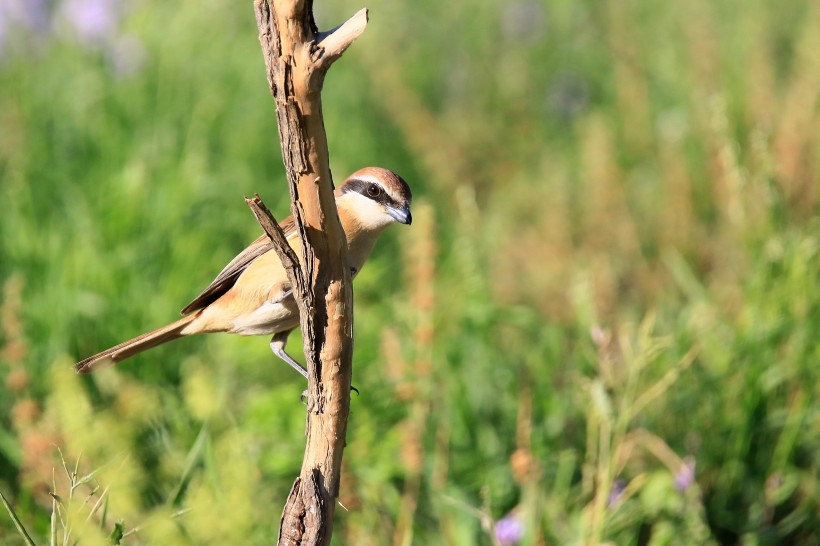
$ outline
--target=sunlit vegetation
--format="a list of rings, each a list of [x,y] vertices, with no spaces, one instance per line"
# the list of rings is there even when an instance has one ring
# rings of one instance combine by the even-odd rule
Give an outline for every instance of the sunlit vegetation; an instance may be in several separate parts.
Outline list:
[[[820,4],[751,0],[439,2],[421,0],[372,3],[370,28],[334,67],[326,83],[323,102],[335,179],[367,164],[392,168],[409,181],[415,193],[413,226],[387,232],[356,282],[354,386],[335,545],[819,544],[820,485]],[[181,545],[272,544],[284,501],[301,464],[304,436],[303,379],[271,355],[266,339],[210,335],[176,341],[87,378],[74,375],[72,362],[170,320],[260,231],[242,198],[258,192],[280,218],[288,212],[288,199],[251,2],[72,0],[0,2],[0,489],[36,543]],[[362,6],[361,2],[315,0],[320,27],[332,27]],[[25,544],[12,519],[0,510],[0,543]]]

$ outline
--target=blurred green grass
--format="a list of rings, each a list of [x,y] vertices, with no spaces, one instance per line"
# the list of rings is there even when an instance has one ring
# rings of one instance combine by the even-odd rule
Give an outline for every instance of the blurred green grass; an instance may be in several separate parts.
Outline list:
[[[413,228],[389,230],[357,281],[354,395],[334,541],[338,544],[504,544],[499,519],[523,532],[522,544],[817,544],[820,540],[818,513],[820,330],[818,185],[820,140],[820,10],[810,1],[570,2],[421,2],[372,3],[369,30],[332,69],[322,97],[336,182],[358,167],[377,163],[403,174],[416,194]],[[8,0],[0,8],[0,263],[2,326],[0,333],[0,487],[31,532],[42,541],[50,533],[53,490],[63,501],[55,530],[98,544],[123,520],[127,544],[269,544],[303,452],[302,380],[273,358],[264,340],[216,336],[176,341],[88,379],[72,375],[71,362],[169,320],[259,231],[241,196],[258,192],[280,217],[289,206],[250,2],[42,2],[23,14]],[[320,27],[333,27],[362,5],[349,1],[316,3]],[[91,33],[80,24],[83,4],[113,8],[111,26]],[[81,474],[94,476],[72,490],[55,446]],[[10,520],[0,519],[0,542],[22,544]]]

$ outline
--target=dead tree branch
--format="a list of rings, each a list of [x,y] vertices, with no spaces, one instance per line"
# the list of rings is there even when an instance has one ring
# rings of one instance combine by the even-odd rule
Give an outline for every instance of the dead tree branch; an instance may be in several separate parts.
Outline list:
[[[293,264],[275,230],[267,231],[287,268],[299,308],[308,372],[307,444],[301,472],[292,489],[283,512],[278,544],[329,544],[349,412],[352,352],[352,291],[346,257],[346,241],[336,210],[322,113],[321,90],[327,70],[367,27],[367,10],[362,10],[334,30],[319,33],[313,16],[311,0],[254,0],[254,6],[270,89],[275,100],[281,148],[291,196],[292,210],[302,244],[298,264]]]
[[[251,199],[244,199],[251,209],[260,225],[272,243],[274,249],[287,271],[292,284],[295,279],[299,285],[304,285],[305,281],[299,263],[299,259],[295,252],[290,246],[282,229],[270,211],[257,194]],[[308,289],[304,288],[294,289],[295,293],[303,292]]]

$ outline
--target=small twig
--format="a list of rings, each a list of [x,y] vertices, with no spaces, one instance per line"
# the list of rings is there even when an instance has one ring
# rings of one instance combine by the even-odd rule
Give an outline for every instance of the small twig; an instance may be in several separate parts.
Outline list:
[[[110,487],[110,485],[106,486],[102,493],[98,498],[94,505],[91,509],[86,519],[86,522],[90,521],[91,519],[99,509],[106,498]]]
[[[312,60],[321,66],[325,70],[337,59],[341,56],[344,52],[366,29],[369,19],[369,13],[367,8],[363,8],[349,19],[339,26],[329,31],[318,33],[318,46],[321,56],[312,55]]]
[[[182,516],[188,513],[193,510],[190,508],[185,508],[177,511],[171,514],[171,518],[177,518]]]
[[[289,274],[289,278],[295,281],[297,286],[294,286],[294,291],[297,297],[301,298],[305,287],[304,277],[296,254],[287,241],[287,239],[281,227],[272,214],[257,194],[251,199],[246,198],[245,201],[251,209],[260,225],[267,235],[273,246],[275,251]]]
[[[57,499],[52,496],[52,512],[50,518],[50,525],[49,542],[50,546],[57,546]]]

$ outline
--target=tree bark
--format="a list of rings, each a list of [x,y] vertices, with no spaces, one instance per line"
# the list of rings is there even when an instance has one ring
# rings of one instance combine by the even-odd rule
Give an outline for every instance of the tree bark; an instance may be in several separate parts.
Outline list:
[[[321,91],[325,75],[330,66],[367,27],[367,10],[362,10],[336,29],[323,33],[318,31],[313,17],[311,0],[253,0],[270,89],[275,100],[281,148],[291,195],[291,206],[303,248],[298,265],[288,263],[286,250],[282,247],[279,254],[287,268],[299,309],[308,373],[306,448],[301,471],[293,486],[283,511],[279,535],[279,545],[328,545],[330,540],[349,410],[352,365],[353,327],[351,278],[346,263],[346,240],[336,211],[322,111]],[[274,233],[270,240],[280,248],[284,242]]]

